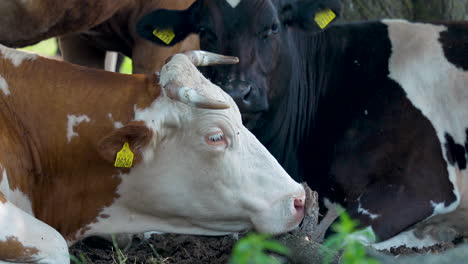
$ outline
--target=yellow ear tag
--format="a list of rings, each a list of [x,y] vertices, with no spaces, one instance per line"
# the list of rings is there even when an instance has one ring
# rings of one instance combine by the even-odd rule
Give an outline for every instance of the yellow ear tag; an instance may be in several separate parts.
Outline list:
[[[336,14],[330,9],[326,9],[316,13],[314,20],[321,29],[323,29],[332,21],[336,18]]]
[[[157,28],[153,30],[153,35],[160,39],[162,41],[166,44],[170,44],[175,37],[175,34],[172,29],[159,29]]]
[[[127,142],[125,142],[121,150],[117,153],[115,162],[114,166],[118,168],[128,168],[132,167],[134,156],[134,154],[129,147],[129,143]]]

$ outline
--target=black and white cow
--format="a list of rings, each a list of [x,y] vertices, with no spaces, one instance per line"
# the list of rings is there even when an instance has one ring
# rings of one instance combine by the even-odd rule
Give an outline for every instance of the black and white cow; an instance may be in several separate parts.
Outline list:
[[[342,5],[336,0],[198,0],[186,11],[158,10],[149,14],[140,21],[137,29],[142,36],[159,44],[165,44],[151,34],[154,29],[172,29],[176,40],[181,40],[192,32],[200,33],[201,49],[240,57],[240,64],[210,68],[204,73],[234,97],[242,112],[246,124],[297,181],[305,181],[323,197],[343,204],[349,213],[364,226],[371,226],[380,240],[385,240],[420,223],[416,231],[423,231],[438,240],[452,238],[455,234],[468,235],[468,175],[467,171],[468,127],[468,24],[464,22],[430,23],[412,23],[401,20],[387,20],[329,26],[329,22],[340,15]],[[407,238],[413,238],[421,232],[406,232]]]

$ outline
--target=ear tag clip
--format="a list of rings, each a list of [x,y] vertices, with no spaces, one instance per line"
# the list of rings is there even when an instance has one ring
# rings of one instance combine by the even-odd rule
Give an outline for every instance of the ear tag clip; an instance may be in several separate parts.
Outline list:
[[[336,14],[330,9],[326,9],[316,13],[314,20],[321,29],[323,29],[331,22],[336,18]]]
[[[127,142],[125,142],[121,150],[117,153],[116,158],[114,165],[115,167],[120,168],[131,168],[133,163],[134,155],[134,154],[129,147],[129,143]]]
[[[175,34],[172,29],[159,29],[157,28],[153,30],[153,35],[160,39],[162,41],[166,44],[170,44],[175,37]]]

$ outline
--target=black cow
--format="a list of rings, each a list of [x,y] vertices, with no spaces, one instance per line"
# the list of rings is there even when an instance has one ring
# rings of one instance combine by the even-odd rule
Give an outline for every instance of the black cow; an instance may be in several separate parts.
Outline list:
[[[468,97],[468,24],[463,22],[439,23],[411,23],[400,20],[387,20],[329,26],[328,22],[341,13],[341,4],[336,0],[198,0],[186,11],[159,10],[149,14],[140,21],[137,29],[142,36],[159,44],[165,44],[151,33],[155,28],[174,30],[174,43],[183,39],[191,32],[200,33],[202,49],[240,57],[240,64],[211,68],[205,73],[212,81],[217,82],[235,98],[243,114],[246,124],[297,181],[304,180],[323,197],[343,204],[349,213],[364,226],[370,225],[380,239],[385,240],[431,217],[417,230],[427,232],[437,239],[447,239],[456,234],[468,235],[468,175],[467,171]]]

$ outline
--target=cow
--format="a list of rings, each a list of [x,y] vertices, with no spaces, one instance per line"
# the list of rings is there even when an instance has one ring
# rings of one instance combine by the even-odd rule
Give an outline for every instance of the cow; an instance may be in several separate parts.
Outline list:
[[[159,45],[167,45],[150,33],[155,30],[172,30],[175,35],[173,44],[194,32],[200,34],[200,47],[204,50],[239,57],[240,63],[236,65],[210,67],[203,71],[208,78],[230,94],[239,106],[246,125],[277,159],[296,181],[305,181],[318,192],[322,200],[340,203],[354,219],[358,219],[363,228],[370,226],[381,242],[401,233],[400,240],[414,241],[427,236],[426,243],[451,239],[457,234],[468,235],[468,175],[467,171],[468,129],[468,22],[411,23],[403,20],[388,20],[334,24],[342,12],[340,2],[335,0],[198,0],[185,11],[157,10],[146,15],[137,23],[137,31],[145,38]]]
[[[242,124],[240,113],[232,98],[202,76],[195,66],[217,63],[235,63],[238,59],[196,51],[174,55],[158,74],[128,75],[87,68],[26,53],[0,46],[0,217],[0,261],[47,263],[69,263],[67,246],[87,236],[152,231],[207,235],[222,235],[253,228],[259,231],[275,234],[293,230],[304,217],[305,192],[303,186],[293,180],[266,149]]]
[[[133,59],[133,73],[153,73],[160,70],[166,59],[173,54],[190,50],[198,49],[199,44],[198,37],[194,35],[172,47],[160,47],[151,45],[137,35],[134,29],[137,19],[151,10],[157,8],[186,9],[194,0],[154,0],[146,1],[140,0],[136,1],[126,0],[78,0],[66,1],[44,0],[27,1],[19,0],[7,0],[0,3],[0,44],[12,47],[21,47],[33,44],[45,39],[58,36],[64,60],[84,66],[103,69],[107,50],[119,52]]]

